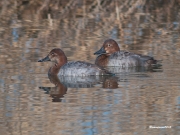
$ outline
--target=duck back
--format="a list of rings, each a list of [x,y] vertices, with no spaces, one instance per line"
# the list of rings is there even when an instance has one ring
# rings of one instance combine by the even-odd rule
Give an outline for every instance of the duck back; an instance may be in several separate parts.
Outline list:
[[[116,52],[109,56],[108,61],[108,65],[106,66],[116,66],[127,67],[142,66],[147,66],[151,64],[156,64],[156,60],[154,60],[154,58],[149,56],[137,54],[125,51],[120,51]]]

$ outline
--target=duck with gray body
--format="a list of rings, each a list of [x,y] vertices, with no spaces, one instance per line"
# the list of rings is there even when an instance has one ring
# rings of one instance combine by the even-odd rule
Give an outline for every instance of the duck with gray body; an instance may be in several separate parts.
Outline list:
[[[62,76],[90,76],[109,75],[113,75],[113,74],[104,69],[97,66],[97,65],[86,62],[80,61],[71,62],[67,62],[67,58],[62,50],[58,48],[54,48],[56,49],[51,50],[51,52],[44,58],[38,61],[39,62],[49,61],[53,62],[53,65],[49,70],[48,74]]]
[[[113,39],[109,39],[107,40],[106,40],[101,48],[101,49],[94,53],[94,55],[98,55],[95,61],[95,64],[102,67],[111,66],[127,67],[142,66],[149,66],[153,64],[157,64],[157,59],[156,61],[153,57],[139,54],[132,53],[127,51],[121,51],[117,43]]]

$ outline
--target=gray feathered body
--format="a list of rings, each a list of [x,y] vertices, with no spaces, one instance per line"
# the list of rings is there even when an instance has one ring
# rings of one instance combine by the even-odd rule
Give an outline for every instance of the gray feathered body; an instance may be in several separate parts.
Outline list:
[[[116,52],[109,56],[107,66],[116,66],[127,67],[142,66],[147,66],[153,64],[157,63],[155,62],[157,61],[153,59],[155,58],[149,56],[137,54],[125,51],[118,51],[120,52]]]
[[[59,71],[58,76],[84,76],[99,75],[108,75],[112,74],[110,73],[106,70],[101,68],[94,64],[89,63],[80,61],[77,61],[73,62],[69,62],[65,64],[61,67]]]

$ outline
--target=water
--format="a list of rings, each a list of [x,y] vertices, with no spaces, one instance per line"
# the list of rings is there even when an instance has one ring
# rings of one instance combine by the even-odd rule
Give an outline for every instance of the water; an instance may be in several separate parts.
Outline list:
[[[152,135],[176,135],[180,134],[180,61],[180,47],[179,32],[180,28],[179,21],[179,1],[144,1],[132,1],[134,0],[122,1],[101,0],[93,1],[89,0],[69,1],[48,1],[27,1],[19,2],[10,0],[0,2],[0,78],[0,133],[3,135],[16,134],[18,135],[23,134],[47,135],[51,134],[70,135],[90,135],[94,134],[115,135],[125,134],[142,135],[147,134]],[[53,77],[50,82],[47,73],[51,63],[38,63],[37,61],[46,56],[52,48],[59,47],[64,51],[67,56],[69,61],[76,60],[80,60],[94,63],[95,57],[93,53],[99,49],[103,43],[108,38],[116,39],[122,50],[128,50],[132,52],[144,54],[152,56],[162,61],[163,66],[159,69],[149,70],[129,70],[121,71],[117,68],[111,69],[118,74],[112,77],[92,78],[62,78],[58,79]],[[165,126],[171,126],[171,128],[150,128],[150,126],[158,127]],[[55,82],[56,86],[52,83]]]

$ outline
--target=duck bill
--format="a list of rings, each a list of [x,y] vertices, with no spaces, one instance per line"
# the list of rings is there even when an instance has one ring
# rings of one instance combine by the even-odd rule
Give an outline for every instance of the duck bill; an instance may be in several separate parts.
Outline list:
[[[106,52],[103,46],[101,49],[94,53],[94,55],[105,54],[106,54]]]
[[[40,60],[37,61],[39,62],[43,62],[50,61],[49,55],[48,57],[47,55],[46,57]]]

